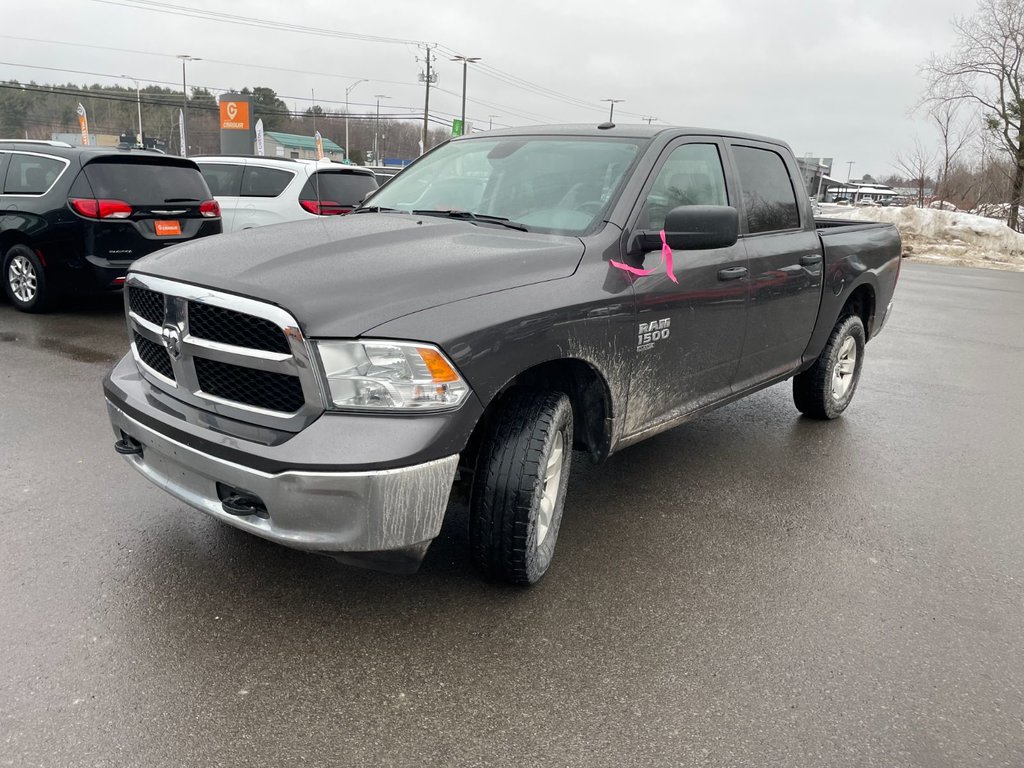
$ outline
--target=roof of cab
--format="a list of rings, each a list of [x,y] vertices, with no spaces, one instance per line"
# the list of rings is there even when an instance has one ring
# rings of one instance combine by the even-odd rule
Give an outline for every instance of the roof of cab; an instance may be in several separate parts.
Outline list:
[[[766,136],[731,130],[683,126],[658,126],[646,124],[589,124],[541,125],[503,129],[471,134],[453,139],[453,141],[475,139],[487,137],[522,136],[611,136],[619,138],[651,139],[662,134],[717,136],[761,141],[781,145],[787,145],[784,141]]]

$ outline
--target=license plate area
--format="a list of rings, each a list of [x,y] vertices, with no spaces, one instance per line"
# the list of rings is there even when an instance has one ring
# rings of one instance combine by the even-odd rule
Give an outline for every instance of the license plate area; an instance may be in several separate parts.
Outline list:
[[[182,233],[180,222],[179,220],[155,220],[154,223],[155,234],[158,236],[180,236]]]

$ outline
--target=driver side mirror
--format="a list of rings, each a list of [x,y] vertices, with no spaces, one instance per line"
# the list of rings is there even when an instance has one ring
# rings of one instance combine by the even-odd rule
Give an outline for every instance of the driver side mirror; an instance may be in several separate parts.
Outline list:
[[[674,250],[691,250],[714,249],[729,247],[737,243],[739,222],[737,209],[730,206],[696,206],[679,206],[672,209],[666,214],[664,229],[668,246]],[[643,231],[638,234],[639,245],[645,252],[661,249],[661,238],[658,232]]]

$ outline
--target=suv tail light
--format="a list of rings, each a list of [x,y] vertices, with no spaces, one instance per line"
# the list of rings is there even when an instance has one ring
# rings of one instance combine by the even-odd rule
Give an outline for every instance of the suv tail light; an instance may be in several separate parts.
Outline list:
[[[202,202],[199,209],[202,216],[209,218],[219,218],[221,215],[221,211],[218,201],[211,199]]]
[[[351,208],[342,207],[340,203],[332,201],[322,200],[301,200],[300,204],[305,211],[317,215],[337,215],[346,214],[351,212]]]
[[[98,219],[125,219],[132,215],[133,209],[131,205],[124,201],[111,199],[72,198],[68,200],[74,211],[87,218]]]

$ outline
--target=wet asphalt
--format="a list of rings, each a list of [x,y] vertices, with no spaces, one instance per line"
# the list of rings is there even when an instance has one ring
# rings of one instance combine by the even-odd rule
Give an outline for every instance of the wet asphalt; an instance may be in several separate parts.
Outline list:
[[[464,510],[456,506],[417,576],[395,576],[361,571],[254,539],[190,510],[144,481],[114,454],[100,389],[101,376],[127,346],[119,299],[88,301],[54,315],[26,317],[0,301],[0,766],[790,766],[1018,766],[1024,764],[1024,408],[1024,274],[906,265],[889,327],[868,346],[865,372],[851,410],[836,423],[800,419],[783,384],[622,452],[600,468],[577,463],[554,564],[543,583],[525,592],[480,582],[467,562]]]

